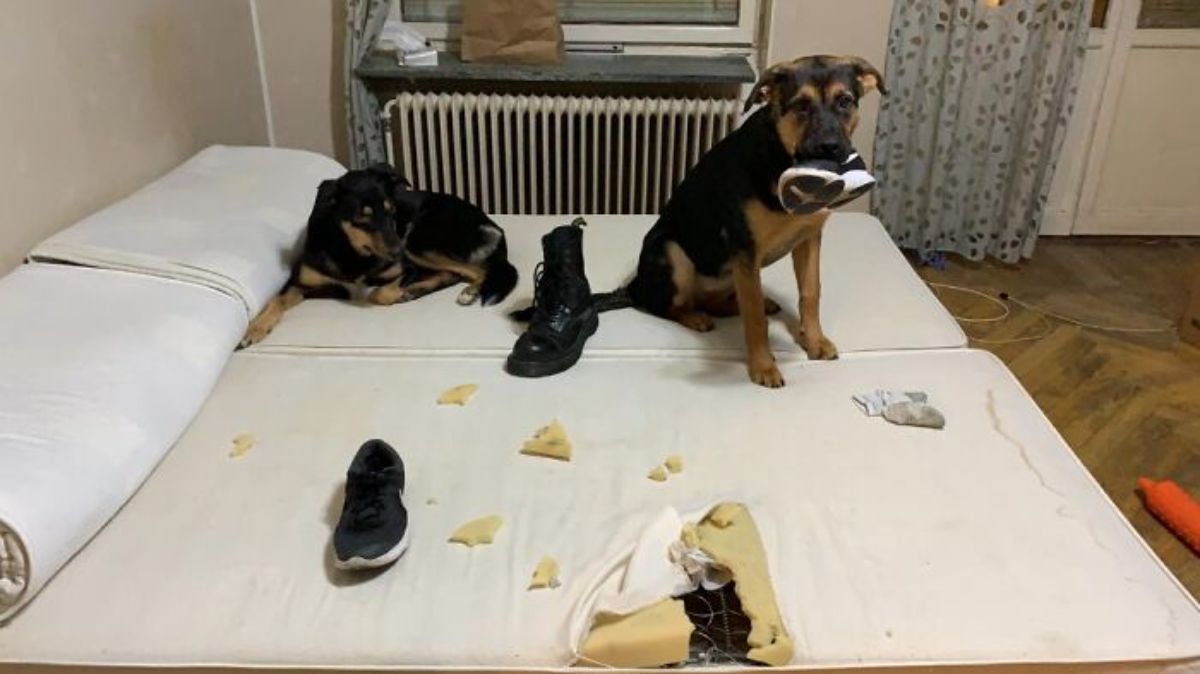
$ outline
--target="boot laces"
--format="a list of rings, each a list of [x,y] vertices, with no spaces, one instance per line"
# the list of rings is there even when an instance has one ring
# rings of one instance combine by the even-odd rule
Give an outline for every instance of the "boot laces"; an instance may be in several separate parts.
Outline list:
[[[561,304],[560,299],[560,284],[552,278],[545,278],[545,262],[539,262],[534,271],[534,296],[533,301],[534,321],[549,319],[555,315]]]

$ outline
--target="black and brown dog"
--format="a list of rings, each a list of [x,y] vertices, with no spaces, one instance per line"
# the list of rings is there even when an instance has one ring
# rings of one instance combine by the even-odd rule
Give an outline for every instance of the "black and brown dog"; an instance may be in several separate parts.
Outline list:
[[[597,297],[602,310],[630,303],[652,314],[673,320],[701,333],[714,328],[712,317],[741,315],[744,326],[749,376],[754,383],[775,388],[785,383],[768,345],[766,315],[780,308],[763,295],[759,271],[790,253],[799,290],[802,328],[794,337],[812,359],[834,359],[838,351],[822,330],[819,314],[820,286],[819,259],[823,225],[831,213],[827,208],[810,215],[793,215],[783,210],[776,192],[780,174],[800,159],[830,159],[841,162],[851,149],[849,138],[858,123],[858,100],[873,89],[886,93],[879,70],[858,57],[810,56],[772,66],[765,71],[746,102],[746,110],[764,103],[737,129],[712,148],[677,186],[657,221],[644,238],[636,275],[627,286],[608,298]]]
[[[264,339],[279,322],[284,312],[307,298],[351,298],[359,288],[373,287],[367,298],[374,304],[387,305],[409,301],[464,280],[468,285],[459,293],[458,302],[466,306],[478,299],[484,307],[502,301],[517,284],[517,270],[507,261],[507,244],[503,230],[478,207],[451,195],[415,190],[387,164],[350,171],[338,179],[321,182],[309,221],[301,254],[283,291],[269,302],[250,325],[240,345],[246,347]]]

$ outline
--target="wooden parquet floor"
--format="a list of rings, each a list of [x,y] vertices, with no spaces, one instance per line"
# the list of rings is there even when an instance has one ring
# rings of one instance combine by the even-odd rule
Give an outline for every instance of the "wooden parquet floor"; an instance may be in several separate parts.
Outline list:
[[[1047,318],[1014,304],[1009,318],[995,322],[963,323],[974,347],[990,350],[1006,362],[1120,509],[1195,598],[1200,596],[1200,559],[1146,512],[1135,487],[1138,476],[1172,479],[1200,499],[1200,350],[1179,340],[1174,328],[1195,278],[1200,272],[1200,239],[1071,238],[1041,240],[1033,259],[1015,267],[992,261],[975,264],[953,256],[944,272],[921,266],[917,271],[929,282],[968,286],[995,295],[1003,291],[1027,303],[1098,325],[1171,328],[1167,332],[1145,333],[1103,332]],[[936,289],[940,299],[955,316],[982,318],[999,315],[1000,310],[987,300],[959,291]]]

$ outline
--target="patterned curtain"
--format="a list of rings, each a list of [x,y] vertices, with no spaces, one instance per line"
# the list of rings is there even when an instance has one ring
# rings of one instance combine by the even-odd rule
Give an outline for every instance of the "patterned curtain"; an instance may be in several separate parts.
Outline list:
[[[389,12],[391,0],[346,0],[347,18],[345,46],[346,90],[347,119],[351,166],[356,169],[387,160],[380,118],[380,108],[378,100],[354,73],[359,64],[374,49]]]
[[[1085,54],[1090,0],[898,0],[894,1],[886,70],[891,95],[883,99],[875,142],[875,173],[878,183],[873,209],[900,246],[923,253],[951,250],[975,261],[989,254],[1010,263],[1032,255],[1057,160],[1071,112]]]

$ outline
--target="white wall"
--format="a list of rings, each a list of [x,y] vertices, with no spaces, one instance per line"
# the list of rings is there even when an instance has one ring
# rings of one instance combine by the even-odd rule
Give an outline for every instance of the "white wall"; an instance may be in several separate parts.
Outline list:
[[[0,116],[0,273],[19,263],[36,242],[134,190],[210,143],[265,143],[265,126],[247,0],[114,0],[81,2],[77,0],[8,0],[0,11],[0,90],[5,94]]]
[[[311,150],[336,158],[344,163],[349,160],[345,125],[343,60],[345,11],[345,0],[251,0],[256,4],[259,20],[259,46],[263,63],[276,146]]]

